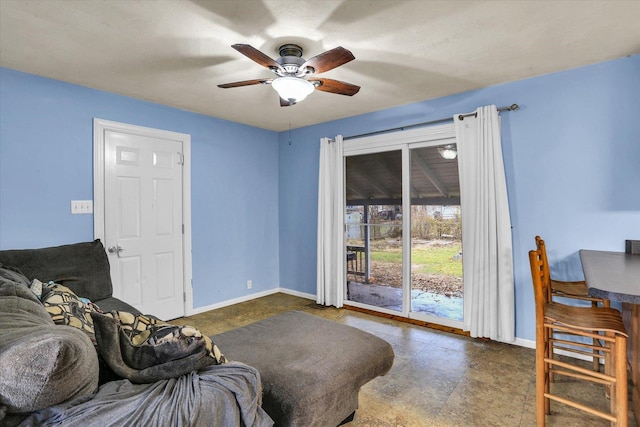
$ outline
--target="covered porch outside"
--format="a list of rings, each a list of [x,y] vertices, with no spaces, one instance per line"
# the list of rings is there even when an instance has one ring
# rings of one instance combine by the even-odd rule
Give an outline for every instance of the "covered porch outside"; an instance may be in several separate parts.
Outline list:
[[[380,257],[380,250],[386,250],[386,254],[399,251],[396,240],[382,244],[378,242],[369,246],[372,250],[367,252],[363,246],[347,245],[347,286],[348,300],[400,312],[402,311],[402,269],[401,258],[395,262],[375,260]],[[457,321],[463,321],[463,298],[461,274],[445,274],[438,272],[437,268],[428,273],[423,272],[421,265],[414,265],[412,269],[411,286],[411,311]],[[427,250],[431,249],[444,252],[444,262],[452,263],[454,271],[461,268],[460,242],[455,240],[438,240],[419,241],[413,245]]]
[[[463,306],[460,190],[457,161],[455,157],[455,145],[448,141],[447,145],[418,147],[410,150],[410,203],[403,209],[402,183],[404,178],[400,149],[346,157],[346,176],[345,249],[347,269],[347,300],[395,311],[402,311],[403,258],[410,256],[411,262],[410,290],[411,294],[411,311],[462,322]],[[403,253],[402,236],[410,238],[411,254]],[[404,215],[410,215],[411,230],[403,230]],[[443,156],[442,149],[454,151],[453,157]]]

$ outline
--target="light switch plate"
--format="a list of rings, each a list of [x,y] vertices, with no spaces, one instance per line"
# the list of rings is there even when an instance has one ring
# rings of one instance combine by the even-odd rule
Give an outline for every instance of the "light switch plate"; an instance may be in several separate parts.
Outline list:
[[[71,200],[71,214],[89,214],[93,213],[93,200]]]

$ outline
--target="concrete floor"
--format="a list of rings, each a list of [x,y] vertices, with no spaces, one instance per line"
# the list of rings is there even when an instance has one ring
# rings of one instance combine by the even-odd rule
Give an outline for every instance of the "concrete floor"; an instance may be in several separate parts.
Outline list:
[[[350,426],[394,427],[403,426],[437,426],[441,427],[464,426],[535,426],[535,355],[532,349],[486,340],[475,339],[349,310],[321,307],[309,300],[280,293],[177,320],[172,323],[194,325],[208,335],[215,335],[290,310],[299,310],[358,328],[385,339],[393,346],[395,353],[394,365],[387,375],[375,379],[362,387],[359,396],[359,408]],[[552,415],[547,417],[547,426],[575,427],[608,426],[609,423],[564,405],[551,403]],[[603,387],[560,377],[551,387],[563,388],[572,395],[605,410],[608,406]],[[638,425],[631,412],[629,426]]]
[[[419,312],[439,317],[457,321],[463,321],[463,299],[456,297],[449,297],[433,293],[420,290],[411,290],[411,301],[412,311]],[[350,281],[348,284],[350,301],[358,302],[402,312],[402,289],[389,286],[362,283]]]

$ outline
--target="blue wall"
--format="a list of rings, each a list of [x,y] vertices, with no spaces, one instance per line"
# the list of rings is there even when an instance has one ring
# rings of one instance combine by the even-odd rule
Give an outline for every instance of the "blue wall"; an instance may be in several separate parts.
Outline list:
[[[308,293],[316,293],[316,235],[319,138],[339,134],[346,136],[432,120],[472,111],[483,105],[506,106],[518,102],[520,111],[502,113],[503,149],[512,222],[516,295],[516,337],[535,340],[533,295],[527,253],[534,245],[534,235],[539,234],[546,240],[553,274],[559,278],[579,280],[583,278],[578,252],[582,248],[624,251],[624,239],[640,239],[640,63],[640,54],[631,57],[413,104],[299,129],[292,131],[290,146],[288,133],[280,134],[279,188],[280,200],[280,286]]]
[[[52,246],[93,239],[93,215],[70,215],[70,199],[93,199],[93,117],[190,134],[192,157],[192,246],[194,307],[201,307],[277,287],[279,283],[278,270],[278,137],[277,133],[138,100],[5,69],[0,69],[0,249]],[[253,289],[248,291],[245,284],[248,279],[253,280]]]
[[[92,199],[92,121],[93,117],[191,134],[192,140],[192,198],[194,307],[202,307],[279,286],[315,295],[316,266],[317,180],[320,138],[324,136],[351,135],[442,118],[489,104],[501,106],[518,103],[522,110],[502,114],[504,153],[513,230],[516,295],[516,337],[534,340],[534,315],[527,254],[537,233],[547,240],[553,273],[563,279],[582,279],[577,250],[583,248],[623,251],[625,238],[640,239],[640,94],[640,55],[631,57],[293,130],[289,145],[289,132],[277,133],[0,68],[0,249],[46,246],[93,239],[92,215],[70,215],[70,199]],[[253,290],[245,290],[248,278],[253,280]]]

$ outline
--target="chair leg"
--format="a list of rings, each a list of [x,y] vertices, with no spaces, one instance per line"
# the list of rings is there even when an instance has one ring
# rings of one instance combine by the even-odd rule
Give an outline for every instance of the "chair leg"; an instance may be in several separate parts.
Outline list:
[[[548,372],[546,364],[544,360],[547,353],[547,328],[542,328],[542,330],[538,329],[538,333],[536,335],[536,419],[537,427],[545,427],[545,416],[547,412],[547,400],[544,396],[548,381]]]
[[[611,396],[611,411],[617,417],[616,427],[628,427],[628,383],[626,358],[627,344],[627,338],[623,336],[617,335],[615,341],[615,354],[614,358],[616,382],[614,387],[615,389]]]
[[[593,353],[594,354],[593,359],[593,369],[596,373],[600,371],[600,360],[599,356],[600,352],[598,349],[594,348]],[[593,346],[596,347],[601,347],[602,345],[599,339],[594,338],[593,341]],[[598,307],[598,303],[596,301],[592,301],[592,307]]]
[[[546,357],[550,359],[554,358],[554,345],[552,341],[554,337],[554,333],[552,329],[546,329],[546,335],[545,339],[547,343],[546,348]],[[551,367],[547,364],[547,372],[546,374],[548,378],[549,383],[553,383],[555,380],[554,372],[550,369]]]
[[[608,342],[604,342],[604,346],[608,348],[609,351],[604,352],[604,374],[611,376],[615,376],[615,370],[614,366],[615,362],[614,357],[617,353],[617,347],[614,343]],[[615,397],[613,394],[615,391],[615,385],[610,384],[605,386],[605,393],[606,397],[610,399],[611,404],[611,408],[613,408],[615,404]],[[606,333],[606,336],[613,337],[613,333]]]
[[[552,365],[544,361],[544,393],[550,393],[550,385],[553,380],[554,376],[552,369]],[[548,335],[546,337],[545,348],[546,356],[549,360],[554,358],[553,347],[551,344],[550,338],[552,338],[553,334],[553,329],[547,329],[546,331]],[[548,415],[550,414],[550,406],[551,400],[548,398],[544,398],[544,406],[545,414]]]
[[[593,370],[596,372],[600,372],[600,353],[601,353],[599,349],[594,348],[593,353]],[[594,338],[593,343],[594,347],[603,347],[602,342],[598,339]]]

